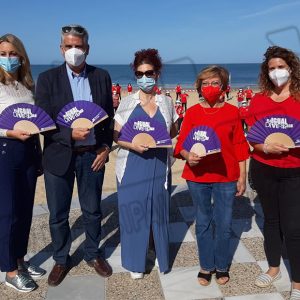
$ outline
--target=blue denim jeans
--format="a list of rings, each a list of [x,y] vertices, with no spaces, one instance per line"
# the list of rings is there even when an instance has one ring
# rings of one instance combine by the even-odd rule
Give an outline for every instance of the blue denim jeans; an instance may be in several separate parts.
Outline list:
[[[92,163],[96,157],[96,153],[85,152],[81,154],[75,154],[69,169],[63,176],[57,176],[45,170],[45,183],[47,198],[47,202],[50,214],[49,223],[52,241],[52,245],[54,249],[53,258],[58,264],[66,265],[69,260],[69,253],[72,241],[69,223],[69,215],[73,189],[75,176],[77,180],[78,192],[86,238],[85,245],[85,254],[84,259],[87,261],[97,258],[100,254],[98,249],[101,238],[101,197],[104,174],[105,167],[95,173],[91,168]]]
[[[202,269],[208,271],[218,270],[219,271],[228,271],[229,262],[229,246],[231,233],[232,213],[232,209],[236,191],[236,182],[212,183],[202,183],[187,181],[188,186],[192,197],[195,209],[196,225],[196,233],[200,264]]]

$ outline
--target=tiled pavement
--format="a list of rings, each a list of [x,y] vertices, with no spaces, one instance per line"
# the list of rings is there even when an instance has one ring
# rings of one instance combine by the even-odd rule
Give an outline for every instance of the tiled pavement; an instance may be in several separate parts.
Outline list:
[[[84,237],[78,201],[73,199],[70,221],[72,228],[73,243],[72,248],[74,267],[60,286],[53,288],[47,286],[46,278],[38,280],[39,288],[34,292],[27,294],[18,293],[3,284],[4,274],[0,272],[0,299],[34,299],[63,300],[70,299],[99,300],[103,299],[112,300],[136,299],[141,300],[148,299],[155,300],[164,299],[177,300],[204,299],[249,300],[271,300],[288,299],[290,287],[290,281],[288,273],[288,263],[285,259],[281,265],[283,278],[267,289],[256,288],[253,283],[255,278],[262,270],[266,270],[267,264],[263,249],[263,240],[261,231],[263,220],[261,207],[253,192],[249,189],[244,197],[235,199],[231,245],[232,262],[230,282],[224,286],[218,286],[214,279],[209,287],[202,287],[197,282],[196,276],[199,270],[199,266],[193,219],[192,203],[185,185],[174,188],[171,204],[170,222],[170,263],[173,269],[167,274],[160,274],[155,266],[151,257],[148,258],[149,270],[144,279],[136,281],[131,280],[129,273],[121,267],[117,205],[116,194],[103,195],[103,238],[101,247],[113,268],[114,273],[109,279],[103,279],[95,274],[82,260],[82,244]],[[32,261],[39,264],[49,272],[53,264],[51,256],[51,242],[48,227],[48,211],[46,206],[41,205],[34,208],[34,216],[28,251]]]

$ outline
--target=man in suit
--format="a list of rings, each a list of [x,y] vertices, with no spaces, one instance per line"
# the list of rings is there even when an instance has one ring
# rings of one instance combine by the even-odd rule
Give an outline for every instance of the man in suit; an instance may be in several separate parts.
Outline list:
[[[55,121],[59,112],[66,104],[78,100],[84,100],[93,102],[103,108],[110,117],[97,125],[93,129],[83,128],[70,128],[58,125],[56,130],[44,134],[44,146],[43,161],[47,199],[50,215],[49,222],[54,252],[53,257],[55,264],[48,278],[48,285],[55,286],[61,283],[70,268],[70,258],[69,253],[72,241],[68,221],[75,176],[77,181],[78,191],[86,237],[84,258],[88,265],[94,268],[99,275],[106,277],[112,275],[112,270],[108,263],[100,256],[99,245],[101,238],[101,196],[105,167],[112,143],[112,122],[113,112],[110,76],[105,70],[91,66],[86,63],[86,58],[89,53],[88,34],[87,30],[79,25],[71,25],[62,27],[61,38],[61,52],[65,60],[65,64],[40,74],[37,81],[36,92],[37,105],[43,108]]]

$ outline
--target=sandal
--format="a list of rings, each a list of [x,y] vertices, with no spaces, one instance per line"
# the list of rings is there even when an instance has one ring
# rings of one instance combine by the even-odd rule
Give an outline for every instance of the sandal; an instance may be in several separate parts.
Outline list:
[[[211,282],[212,275],[211,271],[210,273],[204,273],[200,271],[197,276],[199,284],[203,286],[208,286]],[[204,279],[205,281],[202,280]]]
[[[296,289],[292,289],[291,293],[290,300],[300,300],[300,290]]]
[[[281,278],[281,273],[280,271],[273,277],[266,273],[264,273],[258,276],[255,282],[255,285],[259,287],[266,288],[264,287],[269,287],[273,282]]]
[[[230,278],[229,273],[228,271],[223,272],[221,271],[216,271],[216,280],[217,278],[216,282],[220,285],[224,285],[228,282]],[[221,280],[222,279],[224,280]]]

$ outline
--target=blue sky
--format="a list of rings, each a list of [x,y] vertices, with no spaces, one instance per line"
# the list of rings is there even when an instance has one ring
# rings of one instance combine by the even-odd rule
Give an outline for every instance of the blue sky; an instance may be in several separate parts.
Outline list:
[[[92,64],[127,64],[131,62],[134,52],[139,49],[151,47],[159,49],[161,55],[165,63],[228,63],[261,62],[263,54],[268,46],[272,43],[287,47],[300,54],[300,20],[299,16],[300,6],[300,0],[204,0],[176,0],[168,1],[146,0],[84,1],[57,0],[43,1],[28,0],[17,2],[1,1],[1,21],[0,31],[1,35],[10,32],[21,38],[24,43],[33,64],[50,64],[62,60],[59,49],[60,39],[60,30],[63,25],[77,23],[86,27],[90,35],[90,54],[87,61]]]

